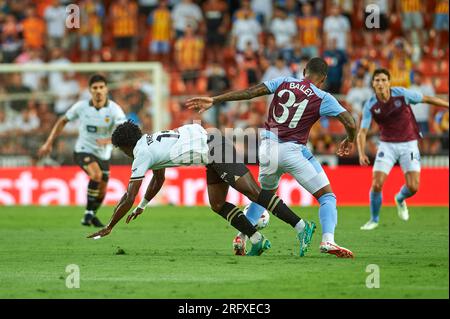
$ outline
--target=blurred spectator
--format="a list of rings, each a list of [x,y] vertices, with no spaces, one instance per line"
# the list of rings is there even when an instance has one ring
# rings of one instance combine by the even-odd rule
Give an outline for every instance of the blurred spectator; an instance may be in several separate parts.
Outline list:
[[[337,5],[333,5],[330,9],[330,15],[325,18],[323,23],[325,43],[330,43],[330,39],[334,39],[336,43],[336,48],[343,51],[350,50],[351,48],[350,24],[347,18],[341,14],[341,8]]]
[[[364,84],[367,88],[372,86],[371,80],[372,74],[375,69],[380,67],[379,61],[376,57],[376,51],[365,47],[361,49],[360,59],[353,59],[351,67],[351,73],[353,77],[364,77]]]
[[[192,28],[189,24],[186,27],[184,36],[180,37],[175,44],[175,59],[177,67],[182,73],[182,78],[185,84],[187,92],[196,92],[197,82],[200,70],[202,66],[204,50],[204,43],[203,39],[195,35],[193,26]]]
[[[193,31],[198,31],[199,25],[203,19],[201,8],[195,3],[191,0],[180,0],[182,1],[175,5],[172,10],[172,14],[173,26],[175,30],[177,39],[184,35],[185,30],[189,24]]]
[[[260,37],[262,30],[260,25],[255,18],[254,13],[250,9],[246,7],[242,7],[236,14],[236,19],[233,23],[231,34],[232,36],[232,45],[236,50],[238,52],[244,52],[249,44],[252,50],[255,51],[259,50],[261,38]],[[243,1],[243,4],[247,3],[247,6],[249,6],[249,1]]]
[[[101,2],[94,0],[83,0],[80,5],[80,30],[79,28],[80,39],[81,61],[89,61],[88,57],[94,55],[94,56],[99,56],[102,45],[102,24],[105,14],[105,10]]]
[[[435,132],[441,135],[440,141],[441,143],[441,147],[448,155],[449,145],[449,111],[447,110],[443,110],[436,113],[434,119],[433,124],[433,128]]]
[[[230,20],[228,12],[228,6],[225,0],[207,0],[203,5],[203,11],[205,16],[206,30],[206,44],[208,48],[207,53],[207,61],[223,61],[223,57],[222,50],[225,44],[228,30],[229,30]]]
[[[53,93],[55,97],[54,112],[59,116],[63,115],[77,100],[79,95],[80,89],[78,82],[73,76],[66,72],[63,75],[63,80],[55,83],[57,84],[53,88]]]
[[[64,51],[60,48],[56,47],[52,49],[51,54],[51,58],[49,62],[49,64],[53,65],[66,64],[70,64],[71,62],[69,59],[64,56]],[[56,92],[58,87],[59,83],[63,81],[63,73],[58,71],[53,71],[49,73],[48,82],[49,90],[52,92]]]
[[[0,25],[0,36],[1,52],[3,63],[11,63],[20,53],[22,42],[19,37],[20,28],[20,24],[18,24],[16,19],[13,15],[9,14],[5,16],[4,23]]]
[[[14,73],[9,76],[9,83],[6,87],[6,94],[12,94],[13,98],[10,102],[9,107],[14,111],[19,113],[28,107],[28,101],[30,92],[31,94],[31,89],[23,84],[22,77],[21,73]]]
[[[24,42],[24,46],[35,49],[40,49],[44,46],[46,30],[46,26],[44,20],[38,16],[36,10],[34,6],[31,6],[26,9],[26,18],[22,22],[22,27]]]
[[[27,134],[32,133],[38,129],[40,124],[39,118],[37,116],[35,111],[28,108],[24,108],[21,112],[20,116],[16,118],[14,122],[14,126],[18,133]]]
[[[393,60],[391,63],[390,74],[391,72],[391,78],[390,82],[392,87],[397,86],[405,87],[407,88],[411,85],[412,71],[411,61],[404,57],[400,57],[395,59],[395,63]]]
[[[12,122],[7,119],[6,114],[3,108],[0,108],[0,137],[8,136],[13,127]]]
[[[302,47],[302,51],[304,55],[310,58],[314,57],[319,56],[319,52],[318,48],[320,47],[321,31],[321,19],[317,16],[313,15],[313,6],[309,3],[305,3],[302,7],[302,15],[298,18],[297,22],[299,30],[299,35],[300,43]]]
[[[66,11],[64,6],[60,5],[59,0],[53,0],[50,6],[47,7],[44,12],[44,18],[46,22],[47,30],[47,48],[50,49],[57,47],[66,47],[67,43],[64,43],[64,38],[66,29],[65,25],[66,19]]]
[[[279,55],[279,51],[276,45],[275,38],[273,34],[270,33],[265,36],[265,41],[264,45],[260,47],[259,54],[261,59],[260,64],[261,62],[261,68],[264,72],[270,65],[274,64],[276,59]]]
[[[273,14],[273,4],[272,0],[251,0],[251,10],[256,14],[256,18],[257,20],[264,29],[268,28]]]
[[[207,79],[207,90],[209,96],[215,96],[221,94],[230,89],[230,83],[228,79],[225,71],[221,65],[218,61],[214,61],[208,65],[205,72]],[[219,114],[224,107],[225,107],[225,103],[215,105],[208,111],[204,113],[203,119],[208,122],[217,127],[219,122]]]
[[[286,61],[290,61],[293,53],[293,45],[292,45],[294,37],[297,35],[297,29],[295,20],[293,18],[289,18],[287,15],[286,9],[280,6],[275,8],[274,16],[271,22],[270,27],[270,31],[275,37],[277,47],[280,51]]]
[[[238,67],[238,74],[236,80],[234,83],[236,89],[243,89],[252,85],[257,84],[260,78],[259,61],[258,57],[251,44],[252,43],[248,43],[245,51],[237,55],[236,59]]]
[[[124,61],[125,53],[129,53],[127,57],[129,61],[134,61],[136,58],[136,39],[138,32],[137,26],[138,18],[137,6],[136,2],[129,0],[115,0],[111,6],[109,15],[110,23],[112,23],[112,32],[115,43],[115,59],[118,61]]]
[[[46,71],[27,71],[22,73],[22,84],[30,88],[34,91],[38,91],[43,89],[45,85],[46,75]],[[38,49],[27,48],[19,55],[15,61],[17,64],[22,64],[45,65],[40,55],[41,51]]]
[[[37,114],[40,123],[39,132],[40,133],[46,136],[50,133],[57,118],[56,114],[53,112],[50,106],[47,102],[43,101],[40,101],[37,105]]]
[[[341,88],[343,81],[344,71],[344,67],[347,62],[347,56],[344,50],[341,50],[336,47],[336,39],[331,37],[328,43],[327,42],[327,47],[323,54],[323,59],[327,62],[328,66],[328,75],[326,81],[326,90],[331,93],[340,93]]]
[[[439,54],[439,52],[444,52],[448,47],[448,41],[444,41],[446,47],[441,47],[441,39],[443,31],[449,31],[449,0],[437,0],[435,11],[433,28],[435,33],[434,36],[434,47],[433,54],[436,58]]]
[[[352,86],[348,92],[345,99],[351,106],[351,112],[356,122],[359,123],[362,113],[363,108],[365,101],[369,99],[373,93],[371,89],[365,86],[364,79],[363,77],[355,77]]]
[[[278,77],[287,77],[292,76],[292,72],[286,64],[286,62],[282,55],[279,55],[276,60],[274,65],[270,66],[265,72],[261,80],[261,82],[267,81]]]
[[[353,15],[354,10],[354,6],[357,4],[352,0],[334,0],[337,5],[341,8],[341,12],[343,16],[347,18],[348,22],[350,23],[350,27],[354,26],[352,21],[354,18],[354,13]]]
[[[420,130],[424,136],[428,134],[430,130],[429,126],[431,119],[431,110],[429,104],[421,103],[411,105],[411,107]],[[433,88],[430,84],[424,82],[422,73],[416,70],[413,75],[413,83],[410,88],[411,89],[418,91],[427,96],[434,96],[435,92]]]
[[[364,0],[364,4],[361,13],[360,13],[363,18],[363,33],[366,47],[371,47],[375,42],[375,37],[380,36],[383,47],[387,45],[391,33],[389,29],[389,20],[390,12],[393,12],[391,7],[394,1],[390,2],[387,0]],[[379,19],[379,27],[369,27],[368,23],[373,23],[376,21],[372,20],[367,21],[370,15],[374,16],[371,10],[366,11],[370,5],[375,5],[379,11],[378,19]]]
[[[422,12],[425,12],[424,4],[423,1],[417,0],[397,0],[397,7],[401,13],[401,17],[403,32],[406,37],[413,47],[413,51],[412,58],[414,62],[418,62],[421,56],[421,49],[425,43],[424,39],[425,35],[423,31],[424,23]]]
[[[168,8],[168,4],[167,0],[161,0],[159,4],[156,9],[149,14],[147,21],[151,28],[151,40],[149,49],[151,54],[151,59],[160,61],[166,65],[169,65],[169,61],[170,57],[169,53],[170,51],[170,42],[172,37],[171,14]]]

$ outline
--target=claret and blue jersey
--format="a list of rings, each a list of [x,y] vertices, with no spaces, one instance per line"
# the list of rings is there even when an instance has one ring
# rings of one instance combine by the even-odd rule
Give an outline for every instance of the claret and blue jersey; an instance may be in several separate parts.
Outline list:
[[[318,88],[308,79],[299,80],[292,77],[279,77],[262,83],[275,95],[269,107],[268,119],[265,124],[266,130],[272,131],[277,130],[278,138],[282,141],[290,141],[306,145],[310,130],[314,123],[322,116],[336,116],[345,111],[345,110],[334,97]]]
[[[382,102],[374,94],[365,104],[363,110],[363,115],[361,124],[361,128],[369,129],[372,119],[377,123],[380,129],[380,140],[386,142],[405,142],[419,139],[421,136],[419,129],[410,105],[423,102],[423,95],[420,91],[411,90],[400,87],[393,87],[391,90],[391,98],[386,102]]]

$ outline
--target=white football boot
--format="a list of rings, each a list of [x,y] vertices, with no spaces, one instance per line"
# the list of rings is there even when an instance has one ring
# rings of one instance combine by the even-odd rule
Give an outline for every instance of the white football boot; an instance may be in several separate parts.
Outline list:
[[[406,221],[410,220],[409,219],[409,214],[405,199],[401,204],[397,199],[397,196],[394,196],[395,204],[396,202],[398,216],[401,220]]]
[[[371,220],[370,219],[367,223],[360,227],[361,230],[372,230],[378,227],[378,223]]]

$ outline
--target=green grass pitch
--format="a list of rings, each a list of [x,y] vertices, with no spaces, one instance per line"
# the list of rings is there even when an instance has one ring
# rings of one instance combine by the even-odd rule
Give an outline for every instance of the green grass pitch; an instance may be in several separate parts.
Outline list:
[[[272,248],[260,257],[232,256],[231,243],[235,230],[207,207],[150,207],[136,220],[126,226],[124,217],[108,237],[99,240],[85,239],[87,235],[96,229],[80,226],[83,207],[0,207],[0,298],[230,298],[449,298],[449,258],[448,207],[410,207],[411,221],[405,222],[397,219],[395,207],[383,207],[380,227],[373,231],[362,231],[358,228],[368,220],[368,207],[340,207],[336,239],[338,243],[352,250],[357,257],[352,260],[321,254],[318,249],[321,236],[320,226],[316,232],[311,249],[305,257],[299,258],[295,231],[272,215],[269,227],[262,231],[272,241]],[[80,271],[80,288],[66,288],[66,265],[77,264]],[[370,263],[379,266],[380,288],[366,288],[366,277],[372,274],[365,270]],[[294,210],[305,218],[318,222],[317,207],[298,208]],[[103,207],[98,215],[105,223],[112,214],[112,207]]]

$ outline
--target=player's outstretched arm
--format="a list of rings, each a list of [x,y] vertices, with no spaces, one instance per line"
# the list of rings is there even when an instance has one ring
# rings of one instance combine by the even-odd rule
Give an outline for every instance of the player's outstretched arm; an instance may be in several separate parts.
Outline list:
[[[345,128],[347,133],[347,137],[340,143],[337,153],[340,156],[349,155],[352,148],[352,144],[355,142],[356,130],[356,124],[354,119],[351,114],[347,111],[344,111],[337,116],[338,120],[343,124]]]
[[[145,193],[144,197],[139,204],[133,211],[131,214],[127,216],[126,222],[127,224],[132,220],[136,219],[145,209],[147,205],[156,195],[160,190],[165,180],[165,168],[157,170],[153,170],[153,176]]]
[[[431,96],[423,96],[423,103],[428,104],[449,108],[449,102],[444,100],[437,97]]]
[[[48,155],[52,150],[52,146],[54,141],[61,133],[64,127],[69,120],[64,116],[61,116],[57,121],[52,130],[46,141],[41,147],[38,151],[38,156],[41,157]]]
[[[357,146],[359,155],[359,159],[360,165],[365,166],[369,165],[370,163],[369,159],[365,152],[366,138],[368,130],[367,128],[361,128],[358,133],[357,138]]]
[[[244,90],[233,91],[216,96],[212,97],[195,97],[187,100],[185,105],[190,109],[196,109],[201,113],[212,107],[215,104],[219,104],[223,102],[230,101],[249,100],[256,97],[271,94],[271,93],[265,84],[260,83],[260,84],[251,87]]]
[[[124,194],[119,203],[116,207],[110,221],[104,228],[97,232],[86,237],[89,238],[94,238],[98,236],[103,237],[107,235],[111,232],[113,228],[123,217],[131,208],[133,205],[136,197],[139,191],[139,189],[142,183],[142,179],[138,180],[133,180],[129,182],[127,192]]]

